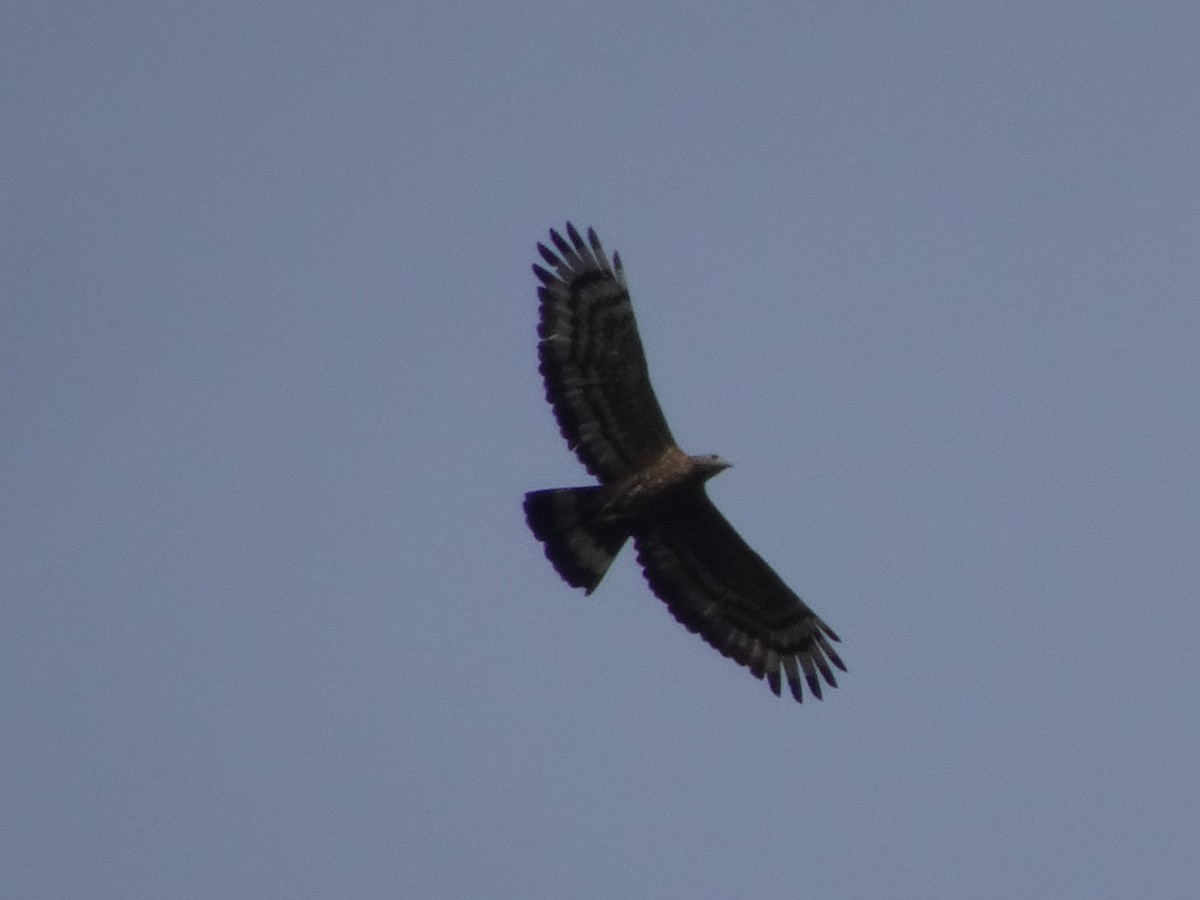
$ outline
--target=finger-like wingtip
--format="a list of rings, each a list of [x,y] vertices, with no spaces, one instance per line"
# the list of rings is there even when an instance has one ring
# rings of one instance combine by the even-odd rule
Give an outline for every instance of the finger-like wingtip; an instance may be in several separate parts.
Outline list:
[[[599,261],[606,261],[606,255],[603,247],[594,229],[589,227],[587,233],[588,242],[593,252]]]
[[[537,243],[537,249],[543,260],[549,265],[556,268],[560,265],[561,261],[557,255],[542,243]]]
[[[803,703],[803,693],[800,681],[798,677],[794,680],[789,680],[789,688],[792,696],[797,703]]]
[[[823,653],[836,667],[842,671],[847,671],[846,666],[838,654],[819,632],[815,635],[817,644]]]
[[[571,255],[572,251],[570,244],[555,230],[551,229],[549,233],[551,240],[561,255],[564,257]]]
[[[800,662],[804,675],[805,680],[813,696],[817,699],[822,699],[822,692],[820,680],[817,675],[816,668],[811,657],[807,654],[800,656]]]
[[[767,672],[767,677],[768,685],[775,696],[781,696],[781,678],[778,669]]]

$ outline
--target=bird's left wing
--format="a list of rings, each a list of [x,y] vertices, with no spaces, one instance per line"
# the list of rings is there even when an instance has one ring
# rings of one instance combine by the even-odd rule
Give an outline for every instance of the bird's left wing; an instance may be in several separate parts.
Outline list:
[[[840,639],[784,582],[743,539],[712,503],[700,486],[678,502],[634,531],[639,561],[652,590],[665,602],[676,619],[722,653],[749,668],[757,678],[766,678],[774,694],[781,694],[781,667],[794,699],[802,701],[801,671],[811,693],[820,700],[822,693],[821,680],[836,688],[832,666],[845,671],[845,665],[829,643]]]

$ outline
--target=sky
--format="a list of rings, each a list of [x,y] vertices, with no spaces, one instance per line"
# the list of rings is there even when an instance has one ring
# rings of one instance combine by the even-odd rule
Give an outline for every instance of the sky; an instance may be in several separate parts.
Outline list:
[[[1194,2],[626,3],[9,3],[0,42],[0,828],[2,894],[23,898],[717,898],[786,895],[849,898],[1193,898],[1200,883],[1200,452],[1200,9]],[[520,514],[525,490],[589,483],[557,432],[536,368],[535,243],[567,221],[592,227],[624,261],[657,393],[683,449],[732,459],[709,493],[749,542],[840,635],[848,671],[820,703],[784,700],[673,621],[625,551],[592,597],[566,587],[547,563]]]

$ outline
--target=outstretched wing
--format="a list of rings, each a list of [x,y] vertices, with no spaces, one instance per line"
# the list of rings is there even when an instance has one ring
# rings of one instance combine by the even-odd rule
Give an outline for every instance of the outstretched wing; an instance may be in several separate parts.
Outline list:
[[[594,231],[589,228],[586,242],[569,222],[566,239],[552,229],[549,234],[555,250],[538,243],[538,251],[551,270],[535,264],[532,268],[540,281],[539,359],[548,401],[552,404],[563,436],[588,470],[603,482],[615,481],[649,464],[674,442],[649,381],[648,370],[619,256],[614,253],[611,266]]]
[[[845,672],[845,666],[829,642],[840,639],[782,580],[757,553],[750,548],[707,497],[701,487],[635,532],[638,557],[652,590],[666,603],[675,618],[726,656],[749,668],[757,678],[766,678],[776,696],[781,691],[781,666],[794,699],[802,701],[801,671],[811,693],[820,700],[822,693],[821,679],[834,688],[836,683],[830,664]]]

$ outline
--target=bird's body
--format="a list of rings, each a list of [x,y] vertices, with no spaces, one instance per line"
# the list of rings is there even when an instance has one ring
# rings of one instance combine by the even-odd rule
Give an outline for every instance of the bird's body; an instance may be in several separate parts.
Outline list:
[[[553,271],[534,265],[540,286],[539,357],[547,395],[566,441],[600,483],[592,486],[534,491],[525,495],[525,512],[530,529],[544,545],[546,556],[566,582],[591,594],[623,545],[632,536],[647,582],[682,624],[768,682],[777,695],[781,689],[781,668],[796,701],[802,699],[800,672],[813,695],[821,698],[821,681],[837,686],[829,664],[846,669],[828,642],[839,639],[738,535],[707,497],[703,483],[730,465],[715,455],[688,456],[676,445],[653,393],[619,256],[609,262],[595,233],[589,229],[587,243],[569,223],[566,238],[551,230],[554,251],[539,243],[538,252]]]

